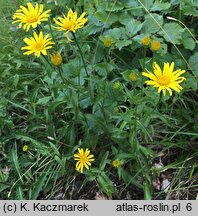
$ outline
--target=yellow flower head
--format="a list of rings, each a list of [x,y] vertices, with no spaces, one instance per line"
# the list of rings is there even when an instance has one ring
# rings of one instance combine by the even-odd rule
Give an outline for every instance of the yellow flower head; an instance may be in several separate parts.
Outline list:
[[[28,145],[24,145],[22,150],[25,152],[28,151],[29,148]]]
[[[138,80],[137,79],[137,77],[132,71],[129,75],[129,80],[134,81]]]
[[[163,92],[163,94],[166,95],[166,89],[169,93],[171,97],[172,95],[172,89],[176,91],[176,92],[180,92],[183,88],[178,84],[182,82],[187,79],[179,76],[186,72],[184,71],[186,70],[177,69],[179,70],[174,71],[174,62],[172,62],[169,66],[169,63],[164,63],[164,65],[163,72],[157,63],[155,61],[153,67],[154,69],[154,73],[149,72],[146,68],[146,71],[148,72],[143,72],[142,75],[146,77],[150,78],[150,80],[145,82],[147,85],[151,85],[158,88],[158,92],[159,94],[162,90]]]
[[[87,148],[84,152],[83,148],[78,148],[78,153],[76,154],[74,154],[74,160],[77,160],[76,167],[76,168],[79,172],[83,173],[83,168],[86,167],[84,168],[89,169],[89,166],[91,166],[91,161],[92,163],[95,159],[94,160],[94,155],[91,154],[90,156],[90,150],[88,149]]]
[[[60,31],[66,31],[66,36],[69,41],[71,41],[71,39],[69,37],[69,32],[71,32],[75,33],[77,29],[82,28],[84,26],[88,19],[83,17],[85,16],[85,12],[82,13],[78,19],[77,16],[77,11],[73,12],[71,8],[66,16],[60,17],[56,19],[54,17],[54,22],[58,25],[60,26],[54,28],[58,29]]]
[[[30,27],[35,28],[37,27],[37,25],[41,24],[42,21],[47,21],[49,16],[49,14],[48,13],[52,10],[48,10],[44,12],[43,11],[43,6],[41,3],[40,6],[37,2],[35,9],[33,6],[29,1],[27,4],[27,8],[21,5],[19,9],[14,13],[13,18],[15,21],[12,22],[14,23],[18,23],[19,21],[19,28],[21,28],[24,23],[23,29],[27,31],[29,31]]]
[[[59,66],[62,62],[62,57],[60,53],[58,52],[57,52],[53,54],[50,54],[50,57],[52,62],[55,66]]]
[[[122,88],[122,86],[120,82],[118,81],[117,81],[113,84],[113,88],[116,89],[121,90]]]
[[[43,55],[47,55],[47,51],[45,50],[52,48],[51,44],[56,44],[53,42],[51,42],[52,38],[49,38],[49,34],[47,34],[44,38],[43,36],[43,32],[40,32],[38,36],[36,32],[33,33],[34,37],[29,38],[25,38],[24,41],[27,45],[27,46],[20,48],[23,50],[29,50],[25,52],[24,55],[29,55],[35,53],[33,54],[37,57],[39,57],[42,52]]]
[[[112,162],[113,167],[118,168],[120,165],[120,161],[117,159]]]
[[[160,49],[161,45],[159,41],[153,41],[151,44],[151,49],[154,51],[158,51]]]
[[[104,46],[106,47],[110,47],[112,44],[113,43],[111,39],[109,38],[105,38],[103,41]]]
[[[151,40],[150,41],[150,37],[144,37],[141,41],[144,46],[148,46],[149,45]]]

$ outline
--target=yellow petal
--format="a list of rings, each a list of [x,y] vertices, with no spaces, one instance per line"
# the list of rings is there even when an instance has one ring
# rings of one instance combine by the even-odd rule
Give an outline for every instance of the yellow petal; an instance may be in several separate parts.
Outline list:
[[[153,65],[154,70],[154,74],[157,76],[161,76],[162,74],[161,68],[159,66],[155,61]]]
[[[67,31],[66,33],[66,37],[70,43],[71,42],[73,41],[69,38],[69,31]]]
[[[145,73],[147,72],[143,72],[142,75],[151,79],[155,81],[156,81],[156,76],[150,72]]]

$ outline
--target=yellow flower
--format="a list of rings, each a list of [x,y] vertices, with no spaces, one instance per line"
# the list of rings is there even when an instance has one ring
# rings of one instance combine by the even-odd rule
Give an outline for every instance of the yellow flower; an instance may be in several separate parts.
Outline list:
[[[77,16],[77,11],[73,12],[71,8],[66,16],[60,17],[56,19],[54,17],[54,22],[58,25],[60,26],[58,27],[54,27],[60,31],[66,31],[66,36],[69,41],[71,41],[71,39],[69,37],[69,32],[71,32],[75,33],[77,29],[82,28],[84,26],[88,19],[83,17],[85,16],[85,12],[82,13],[78,19]]]
[[[121,90],[122,88],[122,86],[120,82],[118,81],[117,81],[113,84],[113,88],[116,89],[117,89]]]
[[[25,152],[28,151],[29,148],[28,145],[24,145],[22,150]]]
[[[33,54],[37,57],[39,57],[42,52],[43,55],[47,55],[47,51],[45,50],[52,48],[51,44],[55,44],[56,43],[49,41],[53,39],[51,38],[49,38],[49,34],[47,34],[44,38],[43,36],[43,32],[40,32],[38,36],[36,32],[33,33],[34,37],[29,38],[25,38],[24,41],[27,45],[27,46],[20,48],[23,50],[29,50],[25,52],[24,55],[29,55],[35,53]]]
[[[35,28],[37,27],[37,25],[41,24],[42,21],[47,21],[49,16],[49,14],[48,13],[52,10],[48,10],[44,12],[43,11],[43,5],[41,4],[36,4],[36,5],[35,9],[32,4],[29,1],[27,4],[27,8],[21,5],[19,9],[14,13],[13,18],[15,21],[11,22],[14,23],[18,23],[19,21],[19,28],[21,28],[24,23],[23,29],[27,31],[29,31],[30,27]],[[16,18],[17,20],[15,20]]]
[[[113,161],[112,164],[115,168],[118,168],[120,165],[120,161],[116,159],[116,160]]]
[[[86,167],[84,168],[89,169],[89,166],[91,166],[91,163],[89,163],[94,161],[94,155],[91,154],[90,156],[90,150],[86,148],[85,152],[83,149],[84,148],[78,148],[78,153],[76,154],[74,154],[74,160],[77,160],[76,167],[76,168],[79,172],[83,173],[83,168]]]
[[[112,44],[113,43],[111,39],[109,38],[105,38],[103,41],[104,46],[106,47],[110,47]]]
[[[134,81],[138,80],[137,79],[137,77],[132,71],[129,75],[129,80]]]
[[[151,85],[158,88],[158,92],[159,94],[162,90],[163,92],[163,94],[166,95],[166,89],[169,93],[171,97],[172,95],[172,89],[176,91],[176,92],[180,92],[183,88],[178,84],[182,82],[187,79],[179,76],[186,72],[184,71],[186,70],[177,69],[179,70],[174,71],[174,62],[172,62],[169,66],[169,63],[164,63],[163,73],[162,71],[158,64],[155,61],[153,67],[154,69],[154,73],[149,72],[146,68],[146,71],[148,72],[143,72],[142,75],[147,77],[151,79],[151,80],[144,82],[148,85]]]
[[[151,49],[154,51],[158,51],[160,49],[161,45],[159,41],[153,41],[151,44]]]
[[[55,66],[59,66],[62,62],[62,57],[60,53],[58,52],[57,52],[53,54],[50,54],[50,57],[52,62]]]
[[[150,37],[144,37],[141,41],[144,46],[148,46],[149,45],[151,40],[150,41]]]

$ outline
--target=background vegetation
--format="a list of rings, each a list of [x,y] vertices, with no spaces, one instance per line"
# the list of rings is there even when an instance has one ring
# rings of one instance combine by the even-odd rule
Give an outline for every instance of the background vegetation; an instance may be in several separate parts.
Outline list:
[[[198,199],[198,123],[198,103],[197,92],[198,58],[197,36],[198,30],[198,0],[108,0],[88,0],[70,1],[60,0],[28,1],[33,3],[37,2],[44,3],[46,9],[52,9],[50,21],[54,26],[53,17],[60,16],[71,8],[80,14],[85,11],[89,20],[85,27],[77,31],[76,35],[82,50],[89,76],[87,78],[78,48],[75,42],[68,43],[64,34],[53,30],[57,48],[64,57],[62,66],[65,82],[63,82],[55,67],[47,63],[44,58],[37,58],[33,56],[24,56],[20,48],[24,45],[23,39],[29,34],[11,24],[13,14],[20,5],[26,5],[26,1],[18,0],[0,1],[1,24],[0,29],[0,152],[0,199],[77,199],[81,196],[88,199],[93,199],[97,191],[115,199]],[[175,62],[176,67],[188,71],[184,74],[186,80],[182,85],[184,89],[179,93],[163,96],[160,102],[156,88],[148,87],[142,83],[146,80],[141,74],[146,68],[152,71],[152,65],[155,60],[162,67],[164,62]],[[82,174],[76,171],[73,155],[79,147],[84,148],[89,148],[96,158],[91,169],[86,171]],[[142,45],[141,41],[144,36],[149,36],[152,41],[160,41],[162,47],[156,52],[151,50],[150,46],[146,47]],[[50,33],[49,25],[46,21],[42,26],[44,32]],[[112,160],[119,160],[120,164],[118,168],[112,166]],[[91,187],[93,191],[93,197],[87,195]],[[105,45],[105,39],[109,39],[111,46]],[[24,144],[29,147],[28,151],[23,151]],[[134,79],[129,78],[129,73],[133,73]]]

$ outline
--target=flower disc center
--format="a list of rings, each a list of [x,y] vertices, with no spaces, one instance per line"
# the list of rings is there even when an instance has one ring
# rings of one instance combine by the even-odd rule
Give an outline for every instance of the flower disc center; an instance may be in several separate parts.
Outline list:
[[[83,163],[83,164],[87,162],[87,156],[83,155],[83,157],[82,155],[80,159],[81,163]]]
[[[38,21],[38,16],[36,15],[31,15],[27,16],[27,22],[29,23],[33,23]]]
[[[39,42],[35,44],[34,49],[38,51],[45,49],[44,48],[44,44],[41,42]]]
[[[160,86],[165,86],[169,84],[170,84],[170,78],[167,76],[163,76],[165,75],[157,77],[157,84],[158,82]]]
[[[64,25],[64,29],[67,30],[73,30],[75,27],[76,23],[73,21],[67,21]]]

